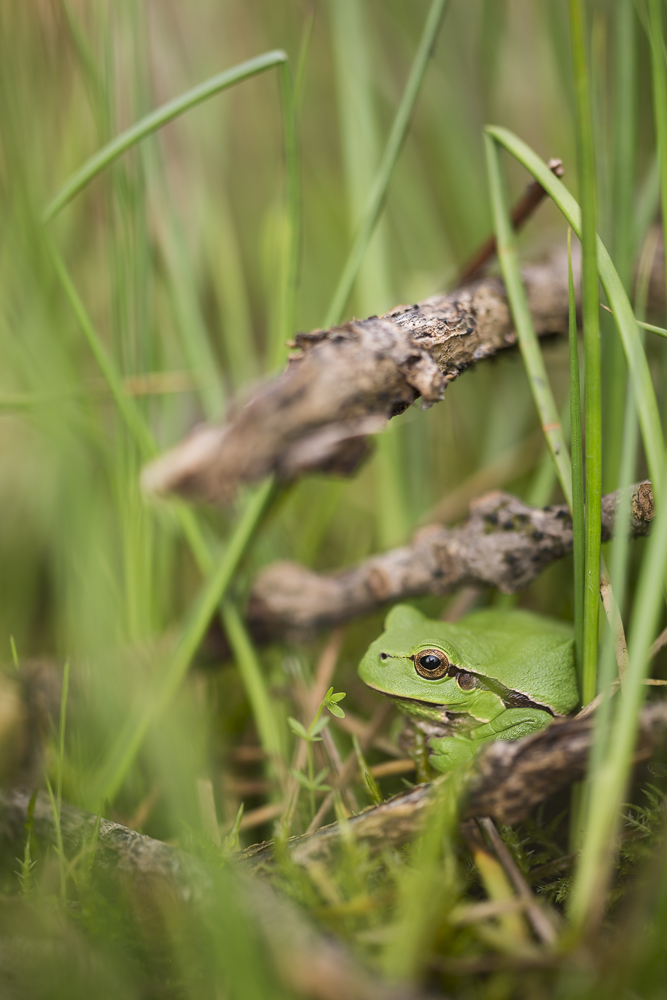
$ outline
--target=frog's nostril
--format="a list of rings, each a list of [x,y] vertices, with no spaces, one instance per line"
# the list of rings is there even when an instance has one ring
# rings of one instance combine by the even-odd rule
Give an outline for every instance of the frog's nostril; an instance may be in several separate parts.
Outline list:
[[[380,655],[380,659],[384,661],[385,660],[388,658],[388,654],[382,652],[378,655]]]

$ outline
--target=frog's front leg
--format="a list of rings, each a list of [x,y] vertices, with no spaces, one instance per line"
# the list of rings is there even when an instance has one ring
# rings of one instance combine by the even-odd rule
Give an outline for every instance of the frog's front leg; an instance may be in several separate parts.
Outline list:
[[[533,708],[507,708],[489,722],[483,723],[464,734],[429,740],[431,750],[430,763],[436,770],[446,772],[470,760],[483,744],[493,740],[514,741],[543,729],[553,720],[549,713]]]

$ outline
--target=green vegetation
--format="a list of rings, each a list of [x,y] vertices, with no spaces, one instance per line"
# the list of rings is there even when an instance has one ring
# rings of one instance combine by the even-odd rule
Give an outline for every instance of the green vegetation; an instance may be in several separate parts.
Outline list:
[[[320,995],[282,979],[230,865],[236,847],[278,836],[277,859],[268,877],[314,927],[335,934],[352,957],[388,981],[464,997],[661,997],[666,974],[667,864],[664,823],[667,771],[659,758],[631,772],[638,716],[645,699],[665,697],[644,679],[663,677],[665,658],[648,652],[665,619],[667,369],[665,315],[646,312],[659,209],[667,226],[667,81],[663,0],[350,0],[169,3],[6,2],[0,10],[0,653],[3,682],[33,684],[41,660],[62,679],[37,767],[27,768],[1,703],[2,780],[48,793],[58,837],[51,846],[38,834],[33,797],[20,852],[0,849],[0,994],[19,997],[279,997]],[[364,744],[365,724],[383,710],[355,674],[360,657],[382,628],[379,614],[303,643],[255,645],[242,613],[257,570],[281,558],[332,571],[408,539],[443,501],[461,519],[460,494],[486,470],[485,489],[504,488],[532,503],[567,502],[574,513],[575,557],[556,563],[516,599],[520,606],[574,622],[585,702],[602,693],[587,780],[501,835],[527,885],[553,908],[556,944],[538,944],[502,868],[485,849],[461,838],[454,778],[439,797],[424,835],[410,847],[372,857],[348,836],[334,865],[296,866],[282,848],[284,837],[356,812],[406,787],[386,750],[397,729],[392,716],[373,745]],[[460,266],[494,230],[521,349],[472,368],[448,388],[444,402],[423,413],[418,404],[391,421],[370,461],[349,482],[318,475],[287,485],[267,479],[221,510],[145,499],[138,483],[144,462],[183,438],[198,420],[220,418],[235,395],[282,368],[293,332],[374,313],[454,287]],[[144,897],[92,877],[101,815],[196,854],[211,881],[204,901]],[[570,338],[536,339],[521,279],[520,262],[569,243],[568,227],[583,241],[581,387],[572,288]],[[622,532],[600,554],[599,495],[650,474],[658,504],[652,536],[638,543]],[[610,696],[618,671],[611,628],[599,610],[600,571],[629,638],[622,693]],[[550,196],[518,237],[509,225],[508,207],[535,177]],[[69,803],[98,817],[75,851],[63,832],[63,811]],[[455,607],[455,596],[414,602],[432,618]],[[355,774],[341,792],[333,780],[349,758]],[[563,182],[544,163],[554,154],[566,164]],[[515,600],[488,592],[475,598],[479,606]],[[541,427],[546,439],[539,455],[529,441]],[[18,721],[40,742],[33,719]]]

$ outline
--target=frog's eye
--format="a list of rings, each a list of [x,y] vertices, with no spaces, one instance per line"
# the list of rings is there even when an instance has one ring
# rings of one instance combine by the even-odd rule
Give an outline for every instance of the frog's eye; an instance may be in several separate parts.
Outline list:
[[[476,680],[473,674],[463,671],[461,671],[456,674],[456,682],[460,689],[466,691],[472,690],[476,685]]]
[[[446,675],[450,666],[450,663],[447,657],[442,651],[435,649],[424,649],[414,656],[414,663],[416,671],[420,676],[426,679],[439,679]]]

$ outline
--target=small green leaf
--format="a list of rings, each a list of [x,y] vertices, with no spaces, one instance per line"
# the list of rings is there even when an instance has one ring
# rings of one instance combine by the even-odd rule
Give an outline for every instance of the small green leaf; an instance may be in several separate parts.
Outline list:
[[[290,728],[294,734],[306,740],[309,738],[309,734],[301,723],[297,720],[292,717],[288,717],[287,721]]]
[[[368,771],[364,771],[364,780],[370,795],[375,805],[379,805],[383,802],[383,798],[380,789],[372,775]]]
[[[290,773],[301,786],[308,790],[311,790],[311,785],[309,780],[307,776],[300,772],[295,770],[296,769],[291,769]]]
[[[244,802],[240,803],[232,828],[223,839],[222,846],[223,853],[228,854],[235,853],[239,847],[239,835],[241,822],[244,811]]]
[[[323,779],[327,772],[326,767],[315,776],[311,782],[307,775],[293,769],[289,772],[302,787],[311,792],[318,791],[330,791],[330,786],[323,783]]]
[[[328,709],[331,714],[338,718],[345,718],[345,712],[335,704],[328,704]]]
[[[316,737],[329,723],[329,717],[322,715],[308,730],[311,738]]]

